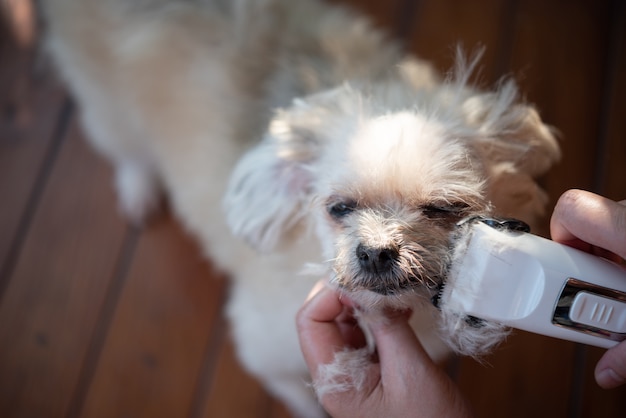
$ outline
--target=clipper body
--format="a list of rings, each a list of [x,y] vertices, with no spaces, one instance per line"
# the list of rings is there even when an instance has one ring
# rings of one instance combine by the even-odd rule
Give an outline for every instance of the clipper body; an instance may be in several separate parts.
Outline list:
[[[500,323],[515,328],[581,343],[608,348],[626,339],[626,269],[615,263],[528,233],[490,226],[482,222],[476,222],[469,228],[469,236],[450,272],[450,277],[441,294],[441,301],[447,308],[469,316]]]

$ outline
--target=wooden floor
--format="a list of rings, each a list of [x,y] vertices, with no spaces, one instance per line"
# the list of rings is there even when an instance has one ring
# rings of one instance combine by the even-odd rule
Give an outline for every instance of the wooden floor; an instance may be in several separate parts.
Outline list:
[[[142,231],[129,228],[117,214],[109,167],[86,146],[77,123],[76,110],[38,50],[36,23],[29,12],[31,0],[0,0],[2,19],[0,27],[0,417],[145,417],[149,418],[206,417],[288,417],[287,412],[236,365],[221,311],[227,289],[226,280],[211,273],[210,263],[202,260],[197,247],[166,213]],[[481,75],[485,84],[492,84],[502,75],[514,75],[528,100],[535,103],[546,121],[560,129],[564,153],[563,161],[542,181],[553,201],[565,190],[574,187],[596,191],[614,199],[626,199],[626,2],[595,0],[417,0],[347,1],[371,16],[378,25],[386,28],[412,51],[436,63],[443,71],[451,66],[452,47],[460,41],[469,48],[481,43],[487,47]],[[593,381],[593,367],[603,351],[519,332],[483,365],[465,358],[452,361],[450,371],[481,417],[626,417],[626,388],[609,391],[600,390]]]

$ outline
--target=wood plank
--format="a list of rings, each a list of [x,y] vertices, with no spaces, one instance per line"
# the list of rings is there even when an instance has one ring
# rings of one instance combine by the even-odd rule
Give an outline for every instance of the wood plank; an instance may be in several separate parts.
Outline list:
[[[484,366],[468,358],[461,359],[457,380],[458,384],[471,403],[477,417],[506,417],[553,416],[560,417],[567,416],[569,388],[573,375],[572,364],[574,356],[573,344],[541,336],[516,331],[494,354],[486,358]]]
[[[288,418],[292,416],[290,414],[284,405],[276,400],[277,399],[273,399],[268,418]]]
[[[626,387],[621,387],[610,390],[601,389],[595,382],[594,373],[595,366],[605,351],[603,349],[592,347],[588,347],[585,353],[585,360],[583,377],[584,385],[582,390],[583,396],[580,403],[581,411],[581,416],[585,417],[602,418],[612,418],[623,417],[626,410]]]
[[[607,58],[606,79],[606,86],[604,90],[606,105],[603,109],[605,113],[603,122],[606,126],[600,126],[600,135],[605,134],[607,146],[603,149],[604,153],[598,160],[600,174],[597,178],[597,188],[599,192],[614,200],[626,200],[626,166],[624,162],[626,158],[626,101],[626,3],[616,1],[611,12],[613,18],[611,24],[609,44],[609,54]]]
[[[385,1],[371,0],[331,0],[330,3],[338,4],[359,12],[368,17],[373,23],[377,27],[384,30],[391,35],[396,37],[400,36],[399,20],[401,19],[404,10],[407,6],[407,0],[389,0]]]
[[[121,296],[82,408],[77,408],[83,417],[166,417],[185,416],[192,407],[196,383],[200,379],[207,348],[212,342],[213,331],[221,308],[224,294],[224,282],[217,274],[212,274],[195,244],[169,216],[151,225],[142,234]]]
[[[470,52],[481,46],[486,47],[480,66],[479,82],[489,84],[495,82],[502,74],[499,55],[506,49],[508,37],[503,31],[508,29],[505,24],[508,20],[509,9],[506,2],[498,0],[481,0],[471,2],[449,1],[428,1],[418,2],[409,45],[412,52],[423,58],[433,62],[441,72],[447,72],[453,67],[456,45],[462,45],[465,51]]]
[[[609,1],[592,2],[581,0],[569,2],[559,1],[548,2],[535,0],[521,2],[516,27],[517,32],[511,66],[524,75],[521,79],[521,87],[529,102],[536,103],[543,118],[561,132],[563,156],[561,163],[554,168],[546,178],[545,186],[553,199],[569,188],[581,188],[590,190],[593,186],[594,157],[597,147],[597,137],[600,120],[602,85],[607,44],[607,32],[610,25]]]
[[[216,363],[218,368],[215,373],[211,392],[207,399],[203,412],[200,416],[207,418],[267,418],[272,405],[269,397],[260,384],[240,366],[236,357],[233,344],[229,338],[225,338]]]
[[[602,149],[603,153],[597,160],[596,191],[614,200],[621,200],[626,199],[626,167],[624,163],[626,156],[626,95],[626,4],[622,2],[612,2],[610,38],[607,42],[609,53],[606,60],[604,98],[606,105],[601,107],[604,112],[602,124],[599,128],[598,141],[606,141]],[[595,367],[605,350],[589,347],[585,352],[585,361],[582,374],[583,381],[581,390],[584,395],[581,404],[582,416],[605,417],[614,417],[623,416],[626,409],[626,386],[607,391],[600,388],[595,382],[594,373]]]
[[[109,186],[110,172],[102,161],[89,151],[74,124],[64,144],[36,212],[0,307],[0,409],[6,417],[60,417],[64,416],[74,390],[89,342],[116,265],[125,232],[125,226],[116,214],[113,192]]]
[[[61,139],[53,133],[63,109],[65,96],[59,84],[51,73],[49,63],[38,56],[38,47],[34,40],[35,34],[18,36],[7,12],[4,16],[0,17],[0,195],[11,197],[3,199],[0,209],[0,295],[6,284],[7,277],[14,266],[14,253],[20,245],[19,234],[31,214],[28,209],[31,203],[38,198],[39,189],[35,186],[46,179],[45,162],[55,158],[54,154],[57,144],[53,141]]]

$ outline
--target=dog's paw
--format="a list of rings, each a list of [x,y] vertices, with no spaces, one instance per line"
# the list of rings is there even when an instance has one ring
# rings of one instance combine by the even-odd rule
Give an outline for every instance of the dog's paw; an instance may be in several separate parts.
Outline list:
[[[119,200],[119,207],[120,211],[125,218],[134,225],[139,226],[143,225],[157,208],[159,204],[160,193],[158,184],[152,173],[142,165],[130,163],[117,165],[115,176],[116,187]]]

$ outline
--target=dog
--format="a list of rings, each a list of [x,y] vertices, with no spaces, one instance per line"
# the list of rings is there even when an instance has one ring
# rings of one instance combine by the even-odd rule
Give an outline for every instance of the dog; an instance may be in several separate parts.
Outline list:
[[[546,196],[535,181],[560,157],[553,130],[542,122],[535,109],[519,100],[514,82],[505,80],[490,92],[473,86],[469,80],[478,60],[459,54],[454,72],[441,78],[426,61],[404,54],[400,47],[355,12],[317,0],[49,0],[42,3],[48,26],[46,44],[80,109],[82,123],[92,146],[112,164],[121,211],[132,223],[144,223],[165,193],[176,217],[199,242],[205,255],[233,279],[226,309],[240,362],[298,417],[325,416],[309,386],[294,327],[295,314],[320,274],[362,307],[361,325],[367,329],[367,317],[387,308],[412,308],[411,323],[430,356],[437,361],[446,357],[452,337],[440,331],[440,314],[428,301],[445,276],[450,259],[450,237],[458,221],[468,216],[498,214],[533,222],[543,214]],[[351,364],[364,353],[355,351],[339,355],[325,382],[316,382],[318,391],[337,390],[337,376],[358,374]],[[301,274],[304,265],[317,274]]]

